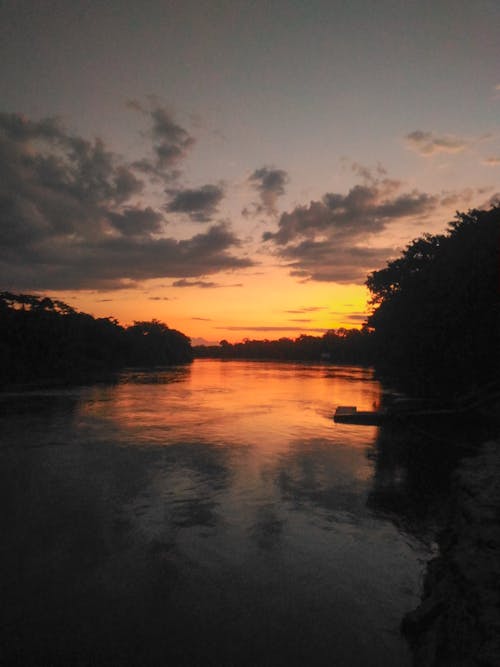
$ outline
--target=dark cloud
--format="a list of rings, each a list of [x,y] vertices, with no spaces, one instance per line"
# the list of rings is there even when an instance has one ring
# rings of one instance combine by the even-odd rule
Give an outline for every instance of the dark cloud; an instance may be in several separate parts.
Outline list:
[[[353,313],[345,315],[345,319],[350,322],[356,323],[365,322],[367,319],[367,314],[361,313]]]
[[[168,212],[187,214],[193,221],[200,222],[209,222],[215,213],[220,202],[224,196],[224,192],[222,187],[213,185],[205,185],[196,189],[170,189],[166,191],[172,198],[165,208]]]
[[[194,280],[179,279],[181,280],[174,281],[171,286],[174,287],[184,288],[187,287],[196,287],[204,289],[209,289],[227,287],[243,287],[242,283],[232,284],[228,285],[219,283],[200,280],[192,281]]]
[[[462,138],[450,135],[437,135],[432,132],[417,130],[406,135],[405,137],[408,147],[421,155],[427,157],[439,153],[457,153],[463,151],[469,145],[470,141]]]
[[[493,156],[486,158],[483,160],[483,164],[494,167],[499,166],[500,166],[500,156]]]
[[[0,283],[11,289],[31,289],[116,288],[130,286],[149,278],[195,278],[222,271],[252,266],[251,260],[234,256],[231,251],[241,243],[226,223],[211,226],[205,233],[181,240],[163,237],[165,222],[160,211],[139,204],[145,183],[136,177],[131,168],[109,151],[101,140],[88,141],[68,133],[58,120],[31,121],[18,114],[0,113]],[[160,118],[156,132],[163,137],[184,137]]]
[[[329,312],[329,316],[333,317],[338,320],[341,320],[356,323],[364,322],[367,318],[367,314],[362,312],[353,312],[349,313],[338,311]]]
[[[333,241],[317,242],[305,241],[297,245],[287,247],[279,253],[287,261],[291,275],[307,280],[313,280],[323,282],[334,282],[347,284],[356,283],[363,283],[369,270],[382,265],[394,254],[394,249],[389,247],[379,248],[371,248],[358,246],[338,245]]]
[[[291,322],[300,323],[309,323],[313,320],[305,318],[294,318],[296,319],[292,319],[288,320]]]
[[[120,212],[109,211],[108,215],[109,219],[114,227],[125,236],[134,236],[148,234],[155,232],[159,232],[162,228],[162,215],[150,207],[144,209],[136,208],[127,208]]]
[[[153,296],[151,296],[147,298],[150,300],[159,301],[167,301],[171,300],[167,297]]]
[[[440,197],[417,191],[401,192],[401,181],[380,177],[365,169],[361,175],[365,182],[356,185],[345,195],[327,192],[320,201],[311,201],[309,206],[299,206],[290,212],[281,215],[276,232],[265,232],[262,240],[272,242],[275,246],[277,255],[286,261],[292,274],[305,280],[329,281],[343,283],[362,283],[366,277],[367,272],[383,264],[394,252],[393,248],[370,247],[369,240],[380,234],[391,224],[409,217],[421,217],[430,213],[440,205]]]
[[[268,167],[263,167],[255,170],[248,180],[258,192],[260,197],[260,203],[253,203],[253,214],[259,214],[264,213],[270,216],[277,214],[276,204],[279,197],[285,194],[285,186],[289,180],[287,172],[281,169],[277,169]],[[251,214],[248,210],[244,208],[244,214]]]
[[[154,148],[158,161],[158,166],[163,169],[170,166],[186,156],[188,151],[194,143],[194,139],[186,130],[176,123],[165,109],[158,107],[151,111],[151,117],[153,122],[152,133],[154,144]]]
[[[213,282],[198,280],[197,281],[184,279],[180,279],[172,282],[172,287],[182,288],[191,287],[196,287],[204,289],[208,289],[221,287],[221,285],[217,283]]]
[[[153,104],[149,107],[143,106],[140,102],[132,100],[128,102],[129,107],[142,113],[148,120],[150,128],[146,134],[152,141],[152,157],[144,157],[137,160],[132,165],[134,169],[162,181],[168,182],[174,180],[181,174],[176,167],[182,160],[186,158],[195,141],[188,131],[176,122],[168,111],[163,107],[157,104]]]

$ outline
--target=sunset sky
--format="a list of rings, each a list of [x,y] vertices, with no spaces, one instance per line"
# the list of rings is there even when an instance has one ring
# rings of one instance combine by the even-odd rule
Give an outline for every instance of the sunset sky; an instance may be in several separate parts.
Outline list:
[[[52,295],[96,316],[114,316],[123,323],[156,317],[200,342],[319,334],[333,327],[361,325],[367,311],[366,275],[399,253],[409,241],[425,232],[442,231],[458,210],[487,206],[500,198],[500,3],[496,0],[242,1],[40,1],[7,0],[0,5],[0,289]]]

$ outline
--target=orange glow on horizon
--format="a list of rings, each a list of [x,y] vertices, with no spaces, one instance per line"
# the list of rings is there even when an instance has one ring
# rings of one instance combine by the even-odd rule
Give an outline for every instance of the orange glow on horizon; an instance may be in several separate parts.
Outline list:
[[[246,339],[277,339],[283,337],[295,338],[303,334],[320,336],[327,330],[338,328],[360,328],[367,313],[368,292],[364,286],[309,282],[295,283],[282,270],[271,274],[243,276],[242,284],[235,285],[234,276],[229,276],[225,285],[215,288],[202,288],[198,287],[174,288],[166,285],[164,280],[150,281],[141,288],[103,292],[90,291],[58,293],[57,297],[77,309],[97,317],[114,317],[123,325],[131,324],[136,320],[157,319],[178,330],[198,342],[202,339],[209,343],[218,343],[222,338],[234,343]]]

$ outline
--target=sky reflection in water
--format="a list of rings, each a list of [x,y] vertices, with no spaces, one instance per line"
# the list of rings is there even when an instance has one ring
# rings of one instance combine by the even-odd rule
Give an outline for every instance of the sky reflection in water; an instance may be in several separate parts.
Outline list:
[[[408,665],[408,650],[397,634],[400,617],[416,603],[424,548],[418,540],[378,516],[372,494],[375,483],[373,457],[377,428],[335,425],[331,418],[337,404],[351,404],[367,410],[380,402],[380,387],[369,371],[357,368],[200,360],[190,367],[155,373],[130,372],[119,377],[118,383],[20,396],[6,396],[0,401],[4,436],[1,448],[4,507],[10,507],[2,527],[10,547],[3,552],[9,633],[2,637],[7,656],[16,656],[22,664],[89,664],[284,665]]]

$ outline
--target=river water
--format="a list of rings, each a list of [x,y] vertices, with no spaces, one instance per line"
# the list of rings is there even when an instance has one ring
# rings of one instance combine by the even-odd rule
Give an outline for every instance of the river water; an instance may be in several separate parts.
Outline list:
[[[431,556],[426,538],[431,520],[422,510],[414,475],[400,449],[406,438],[371,427],[334,424],[332,416],[337,405],[354,405],[369,410],[380,403],[382,388],[369,369],[289,363],[197,360],[190,366],[159,371],[121,373],[115,381],[74,388],[0,394],[0,492],[2,496],[2,603],[1,638],[2,664],[30,666],[225,665],[334,665],[338,667],[404,667],[412,661],[397,628],[404,613],[417,605],[425,560]]]

